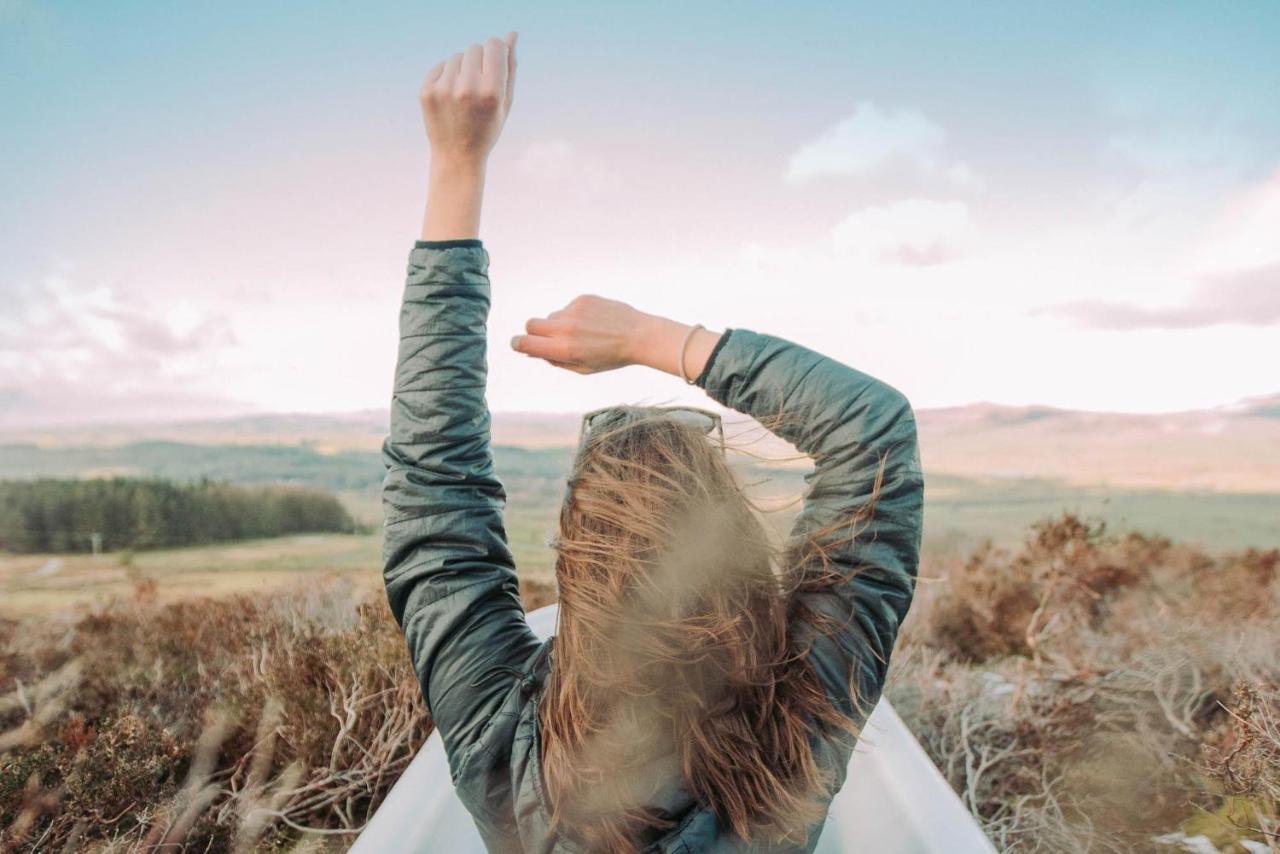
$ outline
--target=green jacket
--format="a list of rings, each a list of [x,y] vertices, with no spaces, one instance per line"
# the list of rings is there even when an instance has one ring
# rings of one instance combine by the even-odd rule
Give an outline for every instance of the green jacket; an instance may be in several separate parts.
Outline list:
[[[388,438],[384,441],[384,577],[390,605],[406,637],[413,666],[449,759],[453,783],[491,851],[570,852],[579,847],[551,833],[541,774],[537,705],[554,642],[540,643],[526,624],[503,520],[506,492],[494,472],[486,399],[486,323],[490,305],[489,254],[479,240],[418,243],[410,252]],[[696,383],[718,402],[751,416],[791,415],[779,434],[815,460],[804,505],[791,535],[798,544],[807,532],[848,515],[868,501],[881,457],[885,460],[884,478],[874,512],[854,544],[832,555],[841,566],[862,568],[850,583],[806,595],[809,607],[842,622],[848,630],[816,640],[811,660],[835,702],[861,722],[880,696],[896,634],[911,602],[922,532],[923,486],[913,411],[903,395],[885,383],[789,341],[739,328],[723,334]],[[673,780],[677,796],[666,806],[679,823],[651,849],[662,852],[744,851],[740,845]],[[833,797],[843,783],[853,740],[814,738],[821,762],[834,773]],[[854,671],[861,709],[855,709],[847,687]],[[812,851],[822,826],[817,825],[801,849]]]

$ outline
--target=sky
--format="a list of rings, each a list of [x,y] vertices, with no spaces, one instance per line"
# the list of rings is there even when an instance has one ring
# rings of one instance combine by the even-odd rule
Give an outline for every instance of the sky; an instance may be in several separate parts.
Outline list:
[[[1280,389],[1280,3],[765,3],[58,3],[0,0],[0,427],[176,419],[259,412],[335,412],[385,407],[390,399],[398,308],[409,250],[419,231],[429,155],[415,93],[434,63],[488,36],[520,31],[515,103],[490,162],[482,227],[492,282],[489,406],[496,411],[579,411],[616,402],[705,402],[703,392],[639,367],[584,378],[510,352],[508,338],[581,293],[595,293],[714,330],[746,328],[795,340],[891,383],[920,408],[980,402],[1137,412],[1209,408]]]

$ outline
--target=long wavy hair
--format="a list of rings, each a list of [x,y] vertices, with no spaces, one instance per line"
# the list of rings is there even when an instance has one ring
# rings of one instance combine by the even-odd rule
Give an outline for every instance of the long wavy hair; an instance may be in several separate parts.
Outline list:
[[[857,732],[854,721],[834,706],[806,655],[815,633],[793,631],[799,620],[821,629],[822,624],[792,594],[834,581],[825,553],[843,528],[856,525],[862,515],[812,535],[800,548],[777,549],[725,457],[697,428],[655,410],[586,434],[575,458],[555,540],[560,612],[547,686],[539,708],[543,771],[554,827],[594,851],[637,852],[673,826],[673,816],[660,805],[680,797],[664,787],[681,780],[688,795],[715,814],[721,826],[745,842],[803,842],[808,828],[824,816],[832,781],[815,756],[813,737]]]

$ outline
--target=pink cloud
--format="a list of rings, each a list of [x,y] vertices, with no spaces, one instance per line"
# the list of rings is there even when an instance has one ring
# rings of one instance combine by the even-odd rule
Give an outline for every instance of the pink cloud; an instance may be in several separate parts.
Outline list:
[[[122,417],[147,419],[182,411],[184,415],[225,413],[245,408],[222,395],[205,391],[208,357],[212,351],[235,343],[225,318],[203,316],[181,317],[177,310],[162,311],[155,306],[123,299],[107,286],[84,286],[60,277],[48,277],[37,285],[11,289],[7,315],[0,318],[0,426],[8,427],[74,421],[82,423]]]
[[[1076,301],[1034,310],[1032,314],[1048,314],[1066,317],[1087,328],[1108,330],[1161,329],[1186,329],[1233,323],[1254,326],[1265,326],[1280,322],[1280,262],[1263,267],[1239,272],[1205,276],[1188,300],[1179,305],[1156,307],[1141,306],[1133,303],[1098,300]]]

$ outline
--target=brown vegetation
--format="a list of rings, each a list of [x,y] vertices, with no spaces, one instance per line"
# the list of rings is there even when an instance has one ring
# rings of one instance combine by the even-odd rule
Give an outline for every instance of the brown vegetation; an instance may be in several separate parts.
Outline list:
[[[133,599],[62,620],[0,621],[0,737],[0,850],[252,850],[281,848],[305,837],[318,847],[345,849],[430,732],[403,640],[384,601],[337,586],[264,598],[244,596],[161,605],[151,600],[155,589],[142,580]],[[526,589],[526,600],[537,606],[551,600],[548,588]]]
[[[1225,852],[1247,839],[1280,849],[1280,551],[1250,551],[1217,558],[1154,536],[1113,536],[1070,515],[1038,525],[1016,553],[986,547],[953,567],[928,567],[919,594],[895,656],[888,696],[1002,851],[1170,851],[1153,839],[1174,832],[1206,836]],[[161,604],[141,578],[134,598],[65,617],[0,621],[0,850],[183,850],[346,848],[430,731],[400,634],[383,600],[336,586],[272,595]],[[531,609],[552,600],[549,585],[531,585],[524,594]]]
[[[1105,530],[1069,515],[1036,525],[1021,550],[1013,553],[986,547],[938,580],[924,580],[900,644],[888,696],[1002,851],[1161,850],[1153,838],[1172,833],[1203,835],[1224,850],[1244,839],[1280,846],[1280,551],[1252,551],[1216,558],[1158,537],[1106,535]]]

